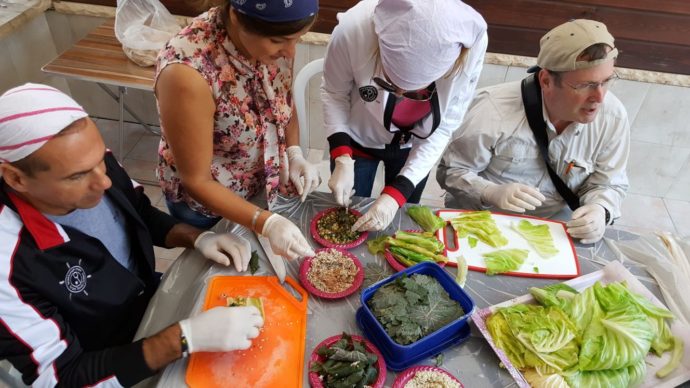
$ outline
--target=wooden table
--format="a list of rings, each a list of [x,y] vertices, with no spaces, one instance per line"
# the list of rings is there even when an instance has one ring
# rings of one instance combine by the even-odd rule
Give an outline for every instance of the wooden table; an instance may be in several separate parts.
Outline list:
[[[95,82],[119,104],[119,132],[118,157],[123,160],[124,126],[124,112],[127,112],[149,131],[153,133],[158,133],[146,124],[125,104],[124,99],[128,87],[148,91],[153,91],[155,66],[142,67],[129,60],[123,51],[120,42],[116,39],[114,31],[114,19],[109,19],[100,26],[90,32],[73,46],[42,67],[42,71],[67,78]],[[114,86],[118,89],[116,94],[107,86]]]

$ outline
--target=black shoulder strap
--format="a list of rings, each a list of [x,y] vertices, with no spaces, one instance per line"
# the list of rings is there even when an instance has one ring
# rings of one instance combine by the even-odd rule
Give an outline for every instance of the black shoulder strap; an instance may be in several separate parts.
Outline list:
[[[541,89],[539,83],[535,78],[536,72],[522,80],[521,89],[523,102],[526,115],[529,125],[533,133],[540,150],[541,155],[546,165],[550,177],[556,189],[566,202],[572,211],[580,207],[579,198],[563,181],[552,168],[549,161],[548,146],[548,136],[546,130],[546,124],[543,119]]]

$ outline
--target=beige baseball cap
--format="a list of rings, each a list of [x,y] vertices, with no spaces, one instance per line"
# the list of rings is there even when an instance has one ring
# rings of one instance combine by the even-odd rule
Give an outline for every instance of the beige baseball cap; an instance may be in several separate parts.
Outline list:
[[[570,71],[594,67],[598,65],[615,59],[618,55],[618,51],[615,47],[613,37],[608,31],[606,26],[601,22],[585,19],[575,19],[562,24],[547,32],[540,40],[540,50],[537,60],[537,66],[530,68],[527,72],[533,72],[540,68],[558,72]],[[586,48],[599,43],[606,44],[612,48],[605,58],[591,61],[578,61],[577,59]]]

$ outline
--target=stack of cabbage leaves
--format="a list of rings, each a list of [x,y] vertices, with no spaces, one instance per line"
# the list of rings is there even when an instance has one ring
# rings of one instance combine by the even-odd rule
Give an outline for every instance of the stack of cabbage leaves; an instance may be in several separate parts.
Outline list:
[[[667,309],[658,307],[645,298],[629,291],[625,282],[616,282],[604,285],[599,282],[579,293],[565,284],[557,284],[541,288],[531,288],[530,292],[540,305],[521,304],[499,309],[487,319],[487,326],[495,344],[506,353],[512,364],[521,371],[529,383],[535,387],[607,387],[634,387],[643,381],[646,373],[645,355],[652,350],[656,355],[672,350],[671,361],[657,372],[657,377],[664,378],[681,362],[683,342],[672,335],[666,320],[674,317]]]

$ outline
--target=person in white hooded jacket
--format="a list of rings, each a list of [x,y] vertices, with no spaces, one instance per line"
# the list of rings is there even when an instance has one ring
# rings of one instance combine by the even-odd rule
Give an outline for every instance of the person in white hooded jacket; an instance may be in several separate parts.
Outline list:
[[[458,0],[364,0],[346,12],[338,15],[339,23],[334,30],[326,52],[321,90],[326,134],[329,142],[332,172],[328,185],[339,205],[348,206],[351,195],[370,196],[378,164],[383,161],[385,169],[385,188],[371,207],[353,226],[354,230],[383,230],[389,225],[398,209],[406,202],[418,203],[431,169],[442,153],[455,129],[459,127],[472,97],[481,71],[488,42],[485,21],[474,9]]]

